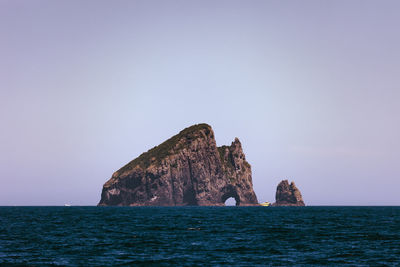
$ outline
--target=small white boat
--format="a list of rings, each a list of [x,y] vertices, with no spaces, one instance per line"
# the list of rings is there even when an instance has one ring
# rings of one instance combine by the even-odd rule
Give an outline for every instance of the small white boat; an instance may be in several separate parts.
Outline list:
[[[63,205],[66,207],[70,207],[71,205],[67,203]]]

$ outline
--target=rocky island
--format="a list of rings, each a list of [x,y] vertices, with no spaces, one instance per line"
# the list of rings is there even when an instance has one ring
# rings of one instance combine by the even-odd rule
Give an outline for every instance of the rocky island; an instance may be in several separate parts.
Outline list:
[[[289,184],[288,180],[283,180],[278,184],[276,192],[276,202],[271,206],[305,206],[305,204],[302,198],[300,191],[296,186],[294,182],[292,182]]]
[[[223,205],[228,198],[235,198],[237,206],[258,205],[256,194],[253,190],[251,166],[246,160],[238,137],[228,146],[217,147],[213,130],[208,124],[198,124],[187,128],[163,143],[142,154],[115,172],[112,176],[104,185],[102,190],[101,199],[98,205],[103,206],[182,206],[187,205],[198,206]]]

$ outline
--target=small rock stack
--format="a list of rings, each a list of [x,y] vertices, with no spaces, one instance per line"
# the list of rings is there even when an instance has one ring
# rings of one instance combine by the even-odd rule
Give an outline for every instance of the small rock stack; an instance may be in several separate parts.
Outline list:
[[[276,202],[272,205],[275,206],[305,206],[305,204],[302,198],[300,191],[296,186],[294,182],[292,182],[289,184],[288,180],[283,180],[278,184],[276,194]]]

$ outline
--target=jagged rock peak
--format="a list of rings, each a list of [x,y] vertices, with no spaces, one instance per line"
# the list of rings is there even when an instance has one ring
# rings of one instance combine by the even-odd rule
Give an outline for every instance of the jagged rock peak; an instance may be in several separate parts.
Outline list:
[[[290,186],[288,180],[283,180],[278,184],[276,194],[276,202],[272,205],[277,206],[305,206],[305,204],[302,198],[300,191],[296,186],[294,182],[290,182]]]
[[[197,124],[183,130],[178,134],[159,145],[142,154],[115,172],[109,180],[104,184],[101,199],[99,205],[141,205],[151,206],[200,205],[224,205],[225,200],[231,197],[235,198],[237,205],[254,205],[258,203],[252,186],[251,167],[245,158],[240,141],[236,137],[230,146],[217,147],[213,130],[208,124]]]

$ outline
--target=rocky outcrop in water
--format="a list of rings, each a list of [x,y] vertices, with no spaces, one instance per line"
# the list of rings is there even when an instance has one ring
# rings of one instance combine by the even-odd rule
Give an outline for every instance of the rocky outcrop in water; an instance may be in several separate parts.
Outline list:
[[[236,205],[255,205],[259,202],[253,190],[251,168],[250,164],[246,161],[240,141],[236,137],[230,146],[217,147],[212,128],[206,124],[199,124],[187,128],[158,146],[141,155],[114,173],[110,179],[104,184],[99,205],[104,206],[171,206],[192,205],[196,206],[223,205],[228,198],[233,197],[236,201]]]
[[[276,202],[272,205],[275,206],[305,206],[305,204],[302,198],[302,196],[299,190],[296,186],[294,182],[290,182],[290,186],[288,180],[283,180],[278,184],[276,194]]]

